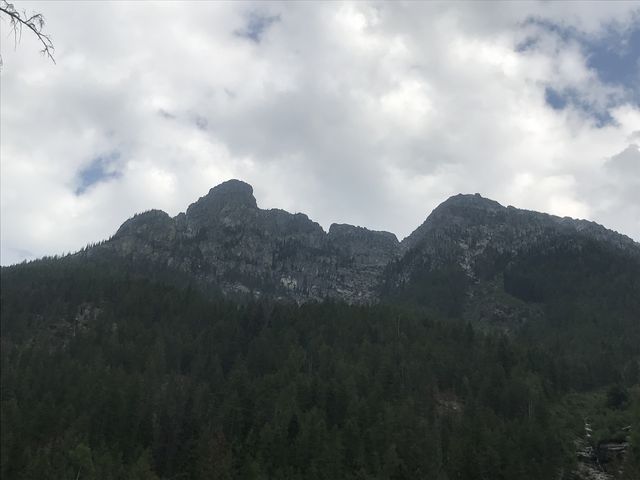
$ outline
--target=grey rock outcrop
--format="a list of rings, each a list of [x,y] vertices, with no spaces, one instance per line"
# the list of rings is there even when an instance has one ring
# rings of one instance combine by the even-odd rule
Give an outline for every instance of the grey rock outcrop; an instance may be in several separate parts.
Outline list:
[[[640,245],[627,237],[607,229],[596,223],[503,206],[478,194],[466,195],[460,194],[450,198],[437,207],[415,231],[401,242],[401,255],[388,266],[384,276],[385,286],[383,290],[389,295],[420,302],[419,296],[434,290],[434,285],[445,278],[453,284],[452,290],[465,293],[449,301],[449,313],[463,316],[470,320],[509,325],[518,324],[541,316],[540,309],[533,305],[543,298],[545,286],[532,284],[530,272],[558,261],[563,262],[555,271],[560,272],[582,267],[587,275],[590,267],[584,260],[595,261],[600,258],[623,258],[635,267],[640,279]],[[552,267],[541,276],[551,284],[555,281]]]
[[[558,250],[579,252],[590,241],[639,261],[640,246],[630,239],[591,222],[560,217],[503,206],[478,194],[453,196],[436,208],[421,226],[400,243],[394,234],[334,223],[327,232],[305,215],[276,209],[259,209],[251,185],[232,179],[217,186],[174,218],[161,211],[151,210],[128,219],[110,240],[89,250],[85,254],[121,259],[153,271],[160,269],[180,275],[208,288],[217,289],[228,295],[268,296],[301,302],[331,298],[361,305],[395,297],[406,290],[413,292],[414,300],[439,303],[453,291],[456,295],[446,300],[468,316],[508,324],[540,316],[540,309],[507,295],[502,281],[533,252],[537,255]]]
[[[503,206],[499,203],[476,194],[472,195],[459,194],[450,198],[438,206],[420,227],[401,242],[403,267],[402,274],[405,279],[415,270],[446,266],[459,268],[471,279],[494,276],[516,257],[530,251],[540,251],[549,248],[556,248],[562,243],[565,247],[579,249],[583,241],[592,240],[606,245],[619,251],[636,257],[640,255],[640,245],[624,235],[608,230],[602,226],[592,222]]]
[[[271,295],[277,298],[288,298],[299,302],[329,298],[345,300],[351,303],[370,303],[376,300],[376,289],[385,266],[399,253],[399,243],[394,234],[345,225],[333,225],[329,233],[325,233],[321,226],[301,213],[292,214],[278,209],[265,210],[258,208],[251,186],[238,180],[230,180],[213,188],[184,212],[171,219],[166,213],[154,210],[136,216],[125,222],[110,241],[100,247],[104,250],[135,262],[145,262],[187,274],[204,284],[218,286],[225,294],[250,294],[254,296]]]

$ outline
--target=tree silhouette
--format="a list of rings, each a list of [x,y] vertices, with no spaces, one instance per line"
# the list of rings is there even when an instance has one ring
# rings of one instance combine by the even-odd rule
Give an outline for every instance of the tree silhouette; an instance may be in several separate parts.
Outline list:
[[[41,43],[42,47],[41,53],[50,59],[54,64],[56,63],[53,54],[55,48],[49,35],[43,32],[45,24],[45,19],[41,13],[35,13],[28,15],[24,10],[21,12],[16,9],[14,4],[10,3],[5,0],[0,0],[0,12],[8,17],[11,33],[13,33],[15,45],[21,40],[23,27],[25,27],[33,33]],[[0,55],[0,66],[2,66],[2,59]]]

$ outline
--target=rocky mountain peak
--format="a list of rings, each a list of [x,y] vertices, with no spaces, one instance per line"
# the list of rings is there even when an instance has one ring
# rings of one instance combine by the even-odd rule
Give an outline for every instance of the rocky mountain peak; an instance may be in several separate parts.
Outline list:
[[[479,193],[474,194],[459,194],[451,197],[442,203],[430,214],[425,223],[438,224],[444,223],[452,225],[468,226],[480,223],[485,223],[489,220],[505,212],[506,208],[497,202],[493,200],[482,197]]]
[[[251,185],[243,181],[235,179],[230,179],[210,189],[210,190],[206,197],[214,199],[218,201],[227,202],[235,202],[244,203],[250,206],[256,206],[256,200],[253,194],[253,189]]]
[[[224,182],[210,189],[208,193],[193,204],[188,207],[186,216],[195,218],[205,216],[205,217],[218,214],[224,209],[228,210],[247,209],[257,209],[257,203],[253,193],[253,189],[251,185],[239,180],[233,179]]]
[[[131,218],[123,223],[116,233],[115,237],[130,235],[149,235],[154,232],[166,230],[167,226],[172,223],[171,217],[165,212],[161,210],[153,209],[135,215]]]
[[[507,208],[493,200],[483,197],[479,193],[473,194],[457,194],[447,199],[432,211],[423,224],[402,241],[402,247],[406,250],[414,247],[435,231],[466,231],[470,228],[479,226],[488,227],[492,225],[503,223]]]
[[[499,211],[505,209],[502,205],[495,201],[481,196],[478,192],[474,194],[458,194],[450,197],[439,205],[436,211],[441,210],[461,207],[462,208],[480,209],[488,211]]]

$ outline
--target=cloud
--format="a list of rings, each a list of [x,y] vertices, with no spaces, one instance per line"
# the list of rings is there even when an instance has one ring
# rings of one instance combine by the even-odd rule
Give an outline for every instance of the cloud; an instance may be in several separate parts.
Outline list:
[[[631,144],[620,152],[605,160],[601,169],[594,172],[585,172],[581,182],[582,196],[599,200],[594,205],[594,214],[606,219],[609,227],[625,233],[629,231],[634,232],[640,232],[640,203],[639,199],[640,185],[640,150],[637,144]]]
[[[637,144],[631,144],[626,149],[614,156],[605,163],[605,168],[606,168],[626,179],[631,180],[640,181],[640,150]]]
[[[217,183],[233,177],[252,182],[259,205],[304,212],[327,228],[331,222],[346,222],[406,235],[445,197],[461,192],[477,192],[514,206],[590,218],[640,240],[640,227],[629,204],[640,204],[630,176],[616,174],[614,157],[637,143],[640,110],[626,73],[607,78],[609,68],[597,54],[609,45],[625,45],[621,59],[634,58],[639,2],[581,3],[365,3],[159,3],[152,8],[136,2],[55,3],[43,2],[28,5],[44,14],[56,47],[57,66],[39,57],[37,45],[26,36],[15,51],[4,44],[0,120],[2,263],[73,250],[111,235],[124,220],[136,212],[157,207],[175,215]],[[550,91],[563,104],[550,105]],[[624,181],[624,195],[613,190]]]

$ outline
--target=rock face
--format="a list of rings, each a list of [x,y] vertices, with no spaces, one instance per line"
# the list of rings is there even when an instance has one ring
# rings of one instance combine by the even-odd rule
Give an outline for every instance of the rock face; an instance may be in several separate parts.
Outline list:
[[[316,223],[303,214],[292,214],[279,209],[263,210],[258,208],[251,186],[238,180],[230,180],[211,189],[209,193],[188,207],[187,211],[173,218],[162,212],[153,210],[136,216],[124,223],[112,239],[100,248],[135,262],[144,262],[174,269],[194,277],[204,283],[218,286],[225,294],[249,293],[255,296],[272,295],[278,298],[288,298],[299,302],[329,298],[341,299],[353,303],[369,303],[375,300],[380,277],[385,267],[399,253],[399,243],[394,234],[345,225],[332,225],[328,234]]]
[[[611,231],[593,222],[577,220],[503,206],[496,202],[482,197],[478,194],[472,195],[459,194],[450,198],[437,207],[421,226],[403,240],[401,246],[405,256],[410,253],[421,258],[426,262],[455,263],[471,277],[479,277],[501,268],[502,264],[520,254],[539,248],[545,243],[552,244],[563,238],[578,242],[586,240],[603,242],[622,251],[638,253],[640,246],[629,238]]]
[[[420,227],[400,243],[392,233],[372,231],[361,227],[333,224],[328,233],[302,213],[293,214],[277,209],[259,209],[251,186],[238,180],[231,180],[215,187],[180,214],[173,218],[161,211],[153,210],[137,215],[125,222],[110,241],[86,251],[88,255],[107,254],[133,263],[175,272],[228,294],[266,295],[300,302],[330,298],[361,304],[398,297],[433,306],[451,315],[462,314],[490,321],[523,321],[541,314],[535,305],[546,286],[529,285],[531,278],[520,275],[522,271],[530,272],[561,256],[564,261],[572,261],[588,249],[598,248],[640,264],[640,246],[632,240],[593,223],[507,207],[478,195],[455,195],[438,206]]]
[[[586,277],[596,272],[606,278],[607,262],[620,262],[634,269],[636,278],[640,278],[640,245],[629,238],[589,221],[558,217],[542,213],[507,207],[478,195],[460,195],[450,198],[437,207],[420,227],[401,242],[401,255],[388,266],[385,275],[385,293],[418,301],[425,299],[441,303],[445,313],[496,323],[522,322],[541,315],[537,304],[572,287],[564,284],[582,274]],[[444,281],[446,291],[437,291]],[[455,296],[447,298],[447,292],[457,292]],[[439,296],[435,299],[428,299],[434,292]]]

